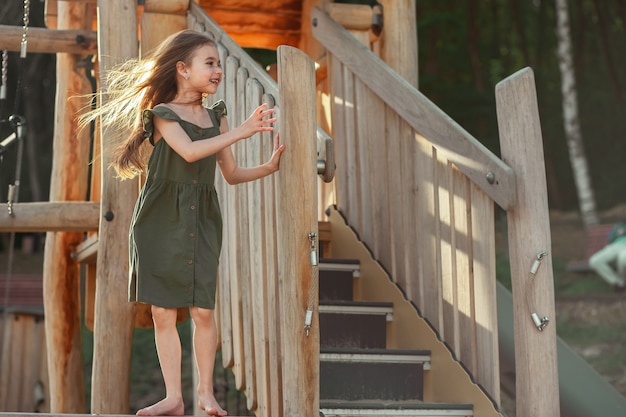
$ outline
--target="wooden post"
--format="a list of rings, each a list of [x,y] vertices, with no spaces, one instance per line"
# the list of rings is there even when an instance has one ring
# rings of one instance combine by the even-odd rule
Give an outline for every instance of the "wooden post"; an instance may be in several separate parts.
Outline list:
[[[102,171],[101,210],[96,284],[91,412],[105,414],[124,414],[129,412],[129,373],[135,313],[134,304],[128,302],[128,231],[133,209],[138,193],[138,181],[118,181],[109,167],[114,146],[108,138],[114,132],[103,130],[100,150]],[[120,0],[116,1],[98,0],[98,36],[100,73],[104,74],[116,64],[138,55],[136,0]]]
[[[385,62],[412,85],[417,88],[418,84],[418,53],[416,19],[416,5],[414,0],[379,0],[383,7],[383,29],[381,41],[381,59]]]
[[[189,7],[189,0],[145,0],[144,11],[141,16],[141,56],[145,56],[159,45],[165,38],[173,33],[187,28],[188,25],[186,13]]]
[[[317,202],[316,189],[317,174],[316,163],[316,120],[315,73],[313,61],[300,51],[294,48],[283,46],[278,48],[278,78],[280,111],[279,128],[281,141],[286,144],[286,150],[281,161],[281,169],[277,176],[277,194],[278,205],[277,220],[279,297],[283,363],[282,362],[283,416],[317,417],[319,413],[319,330],[317,316],[317,267],[311,266],[309,232],[317,232],[316,206]],[[312,299],[314,315],[309,334],[305,333],[305,316],[309,303]]]
[[[82,232],[49,232],[46,237],[43,274],[45,319],[50,389],[50,410],[54,413],[79,413],[85,411],[84,379],[82,355],[80,313],[80,275],[79,266],[71,257],[73,249],[82,239]],[[91,85],[77,63],[82,57],[77,55],[57,54],[57,67],[56,121],[54,135],[54,154],[51,178],[50,201],[84,201],[87,194],[90,138],[88,129],[79,130],[76,121],[76,115],[86,107],[85,101],[79,97],[92,93]],[[83,3],[61,3],[59,7],[58,25],[62,29],[84,29],[90,26],[93,7]]]
[[[551,250],[551,240],[542,138],[533,71],[527,67],[496,85],[496,102],[502,157],[515,173],[517,196],[517,204],[507,211],[513,304],[516,367],[516,416],[521,417],[551,417],[560,415],[556,341],[556,329],[552,261],[549,253],[543,257],[535,274],[530,271],[540,252]],[[550,321],[541,331],[530,316],[534,313],[540,318],[548,317]]]
[[[301,33],[299,45],[299,48],[305,52],[314,60],[318,62],[320,61],[324,54],[324,47],[312,36],[311,13],[314,7],[318,7],[324,11],[331,0],[304,0],[302,5],[301,26]]]

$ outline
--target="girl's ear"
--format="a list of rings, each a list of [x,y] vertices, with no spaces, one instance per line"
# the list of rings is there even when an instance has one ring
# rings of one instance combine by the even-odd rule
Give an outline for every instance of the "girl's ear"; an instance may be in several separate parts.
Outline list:
[[[176,64],[176,68],[178,75],[182,76],[180,77],[185,77],[185,75],[188,71],[185,63],[181,61],[178,61]]]

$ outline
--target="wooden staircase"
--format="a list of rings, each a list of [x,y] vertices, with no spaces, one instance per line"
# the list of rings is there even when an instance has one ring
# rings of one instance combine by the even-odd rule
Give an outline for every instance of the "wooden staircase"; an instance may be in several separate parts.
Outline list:
[[[322,257],[319,266],[320,380],[320,412],[324,417],[366,416],[474,416],[473,403],[453,403],[428,401],[429,394],[425,397],[425,378],[428,373],[438,371],[431,368],[431,349],[397,348],[402,345],[391,340],[387,330],[397,318],[394,312],[394,302],[364,299],[363,281],[369,278],[362,273],[360,258],[336,258]],[[327,231],[320,236],[326,236],[325,252],[330,253],[330,232],[327,226],[322,226]]]

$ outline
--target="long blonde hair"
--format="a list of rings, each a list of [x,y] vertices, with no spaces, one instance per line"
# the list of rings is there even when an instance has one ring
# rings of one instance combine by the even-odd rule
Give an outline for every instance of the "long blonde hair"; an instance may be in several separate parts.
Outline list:
[[[124,136],[114,155],[112,165],[121,178],[132,178],[144,170],[148,151],[145,145],[146,136],[142,124],[142,111],[173,100],[177,92],[176,65],[180,60],[189,66],[194,52],[200,47],[208,44],[216,46],[215,42],[204,34],[191,30],[184,30],[170,36],[161,43],[151,56],[145,59],[131,59],[109,70],[103,83],[106,87],[101,92],[104,104],[80,117],[80,125],[85,125],[99,118],[102,126],[131,132],[128,136]]]

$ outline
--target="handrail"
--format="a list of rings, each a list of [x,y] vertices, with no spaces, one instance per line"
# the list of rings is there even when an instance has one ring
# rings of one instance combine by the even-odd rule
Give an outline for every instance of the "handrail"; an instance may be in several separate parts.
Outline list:
[[[515,201],[515,183],[513,170],[440,109],[413,86],[390,69],[375,55],[363,45],[356,41],[340,26],[325,13],[318,8],[314,8],[312,15],[314,36],[335,56],[340,58],[343,64],[361,79],[367,80],[367,85],[418,132],[425,137],[441,151],[445,153],[447,158],[505,210],[513,206]]]
[[[558,415],[558,392],[554,326],[536,327],[531,314],[536,309],[551,317],[554,311],[552,264],[542,253],[550,249],[549,217],[542,142],[533,72],[525,68],[496,86],[496,99],[501,146],[505,164],[323,12],[314,8],[311,21],[313,34],[327,50],[328,76],[333,135],[336,139],[338,166],[335,198],[338,208],[393,279],[481,387],[499,404],[498,340],[496,294],[494,201],[507,211],[511,279],[515,295],[516,375],[519,415]],[[536,276],[527,270],[539,253],[544,265]],[[451,391],[442,387],[435,395],[449,396]],[[538,376],[548,383],[541,387],[534,383]],[[548,387],[550,395],[540,389]]]
[[[266,71],[265,71],[237,44],[221,28],[217,23],[208,17],[204,18],[206,14],[200,5],[195,2],[190,2],[189,17],[189,27],[193,27],[202,32],[206,32],[212,36],[214,41],[224,50],[229,51],[230,55],[236,57],[239,61],[240,66],[248,69],[250,77],[255,78],[264,86],[266,93],[276,98],[278,94],[277,84]],[[318,164],[323,165],[318,171],[321,179],[325,182],[329,182],[333,180],[335,162],[332,158],[332,138],[322,129],[318,125],[317,130],[318,151],[321,157]]]
[[[499,402],[499,369],[492,359],[497,356],[497,308],[495,300],[495,257],[494,200],[504,207],[511,207],[515,200],[515,177],[510,168],[490,152],[324,13],[317,9],[313,13],[313,33],[327,50],[329,88],[333,130],[337,151],[336,205],[372,252],[374,257],[389,271],[391,276],[475,379],[495,401]],[[455,394],[439,390],[435,400],[452,400]],[[487,172],[492,174],[493,185],[488,180]]]
[[[320,137],[328,136],[316,129],[314,67],[312,60],[296,48],[280,46],[278,50],[278,84],[210,18],[195,2],[191,2],[187,25],[213,38],[217,43],[225,78],[214,99],[225,99],[232,127],[244,121],[253,110],[263,102],[274,108],[279,119],[277,125],[281,140],[286,146],[279,171],[259,180],[233,186],[227,184],[220,175],[216,180],[216,189],[221,198],[224,238],[219,274],[216,310],[218,318],[223,366],[232,368],[237,389],[245,390],[248,408],[260,417],[297,415],[312,417],[319,414],[319,332],[316,326],[305,333],[305,316],[309,308],[317,311],[315,280],[317,270],[310,265],[310,232],[317,233],[317,178],[316,149]],[[272,132],[263,132],[231,146],[240,166],[257,165],[270,157],[273,145]]]

